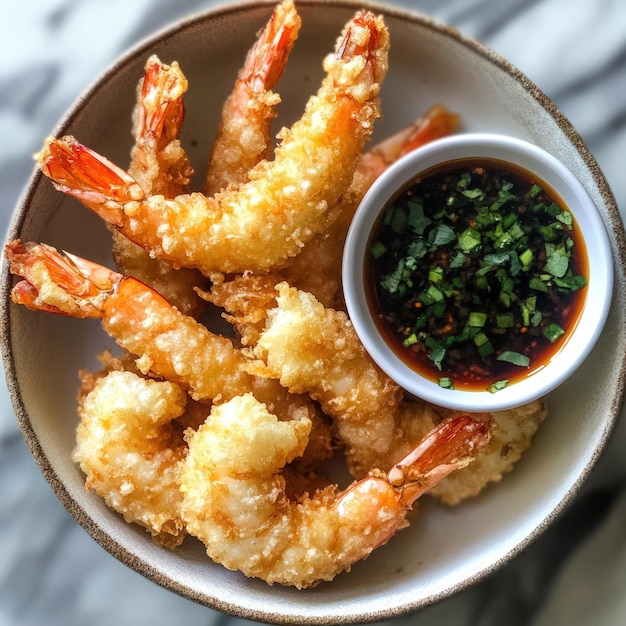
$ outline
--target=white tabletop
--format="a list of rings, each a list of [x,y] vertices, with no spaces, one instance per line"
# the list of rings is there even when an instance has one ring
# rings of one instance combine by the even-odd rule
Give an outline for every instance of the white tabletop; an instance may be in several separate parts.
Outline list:
[[[245,622],[203,607],[160,588],[124,566],[98,546],[66,513],[41,475],[20,434],[4,385],[0,385],[0,626],[103,626],[133,624],[233,625]],[[626,622],[626,461],[626,425],[623,416],[609,445],[584,488],[566,512],[527,552],[472,588],[416,614],[394,620],[393,624],[509,626],[530,624],[534,626],[577,625],[623,626]],[[626,1],[620,0],[398,0],[394,3],[427,13],[486,43],[519,68],[551,98],[579,132],[605,174],[624,216],[626,209]],[[32,156],[75,98],[115,57],[136,40],[179,17],[218,4],[210,0],[21,0],[3,5],[3,30],[0,46],[0,226],[5,232],[11,213],[33,169]]]

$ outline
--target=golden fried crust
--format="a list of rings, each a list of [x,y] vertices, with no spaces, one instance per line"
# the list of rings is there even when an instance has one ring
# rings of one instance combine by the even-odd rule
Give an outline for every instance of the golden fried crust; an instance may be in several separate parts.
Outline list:
[[[181,428],[173,422],[184,414],[186,397],[183,391],[173,383],[144,379],[130,372],[113,371],[97,378],[82,377],[89,390],[82,398],[73,459],[86,475],[86,489],[92,489],[112,508],[124,516],[125,521],[145,527],[157,543],[171,547],[178,545],[186,535],[180,513],[181,496],[179,490],[180,461],[186,454]]]

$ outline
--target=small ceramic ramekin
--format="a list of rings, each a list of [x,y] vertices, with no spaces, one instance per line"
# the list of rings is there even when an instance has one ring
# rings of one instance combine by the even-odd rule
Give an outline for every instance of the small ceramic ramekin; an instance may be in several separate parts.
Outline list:
[[[410,394],[437,405],[453,409],[472,411],[496,411],[519,406],[546,395],[569,377],[582,363],[589,354],[601,333],[609,311],[613,286],[613,261],[607,232],[596,206],[579,180],[554,156],[532,144],[514,137],[489,134],[461,134],[436,141],[402,158],[381,175],[365,196],[355,215],[348,234],[343,257],[343,288],[349,316],[364,346],[378,366]],[[548,185],[560,198],[572,214],[584,240],[589,262],[585,300],[578,320],[561,347],[541,368],[498,391],[443,388],[437,381],[419,374],[394,352],[382,336],[367,302],[365,269],[371,233],[381,213],[392,198],[422,172],[449,161],[486,158],[510,163],[526,170]]]

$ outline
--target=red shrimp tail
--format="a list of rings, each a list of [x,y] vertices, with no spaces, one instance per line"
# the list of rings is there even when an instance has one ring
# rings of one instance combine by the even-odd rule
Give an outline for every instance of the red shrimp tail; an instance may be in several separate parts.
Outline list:
[[[18,239],[5,245],[5,256],[9,262],[11,274],[22,278],[12,288],[12,301],[30,309],[58,313],[80,318],[101,316],[99,302],[114,289],[121,276],[101,266],[57,250],[45,244],[29,243],[22,244]]]
[[[357,12],[353,19],[348,23],[342,35],[338,40],[334,56],[339,60],[348,61],[361,56],[366,63],[361,74],[361,83],[371,85],[381,85],[388,68],[387,56],[389,45],[389,34],[382,18],[369,11],[362,10]]]
[[[460,116],[450,111],[442,104],[436,104],[428,110],[424,116],[417,121],[413,131],[403,144],[399,156],[403,156],[424,145],[433,141],[447,136],[456,131],[460,121]]]
[[[277,6],[267,24],[248,53],[242,74],[242,78],[251,90],[255,93],[262,93],[274,88],[283,74],[287,61],[297,37],[301,25],[301,21],[292,2],[288,0]]]
[[[444,478],[453,472],[466,466],[475,459],[477,451],[491,440],[491,420],[485,415],[462,415],[446,419],[437,426],[406,456],[392,468],[388,474],[388,481],[401,490],[403,502],[407,505],[411,504],[424,493],[435,487]]]
[[[52,180],[55,187],[66,194],[76,198],[110,224],[122,226],[124,215],[123,207],[126,203],[143,200],[145,195],[136,181],[123,170],[99,154],[83,145],[70,136],[66,136],[60,139],[50,138],[46,141],[42,150],[36,157],[43,173]]]
[[[138,140],[149,138],[164,146],[178,137],[184,121],[185,111],[183,96],[187,89],[187,81],[176,62],[169,66],[162,63],[154,54],[147,62],[142,89],[142,97],[140,110],[140,117],[137,127]]]

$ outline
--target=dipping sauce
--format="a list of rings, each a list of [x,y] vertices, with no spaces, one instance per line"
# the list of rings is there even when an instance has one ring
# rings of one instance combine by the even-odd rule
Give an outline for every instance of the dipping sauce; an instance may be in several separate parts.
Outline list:
[[[585,297],[589,263],[584,242],[573,217],[557,194],[546,184],[522,168],[493,159],[483,158],[451,161],[425,172],[400,191],[385,207],[372,232],[365,269],[368,302],[379,329],[394,352],[413,370],[447,388],[497,391],[543,367],[560,348],[579,317]]]

